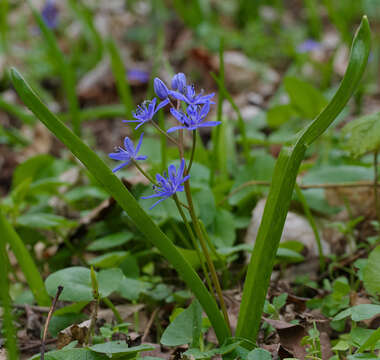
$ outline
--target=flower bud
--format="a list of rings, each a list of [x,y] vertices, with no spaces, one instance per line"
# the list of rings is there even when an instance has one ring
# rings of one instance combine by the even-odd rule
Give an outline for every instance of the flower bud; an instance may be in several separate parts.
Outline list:
[[[167,98],[169,94],[167,86],[166,86],[162,80],[156,77],[154,80],[154,90],[157,96],[161,99],[165,99]]]
[[[173,76],[171,84],[173,90],[177,90],[182,93],[185,90],[186,86],[186,77],[183,73],[179,73]]]

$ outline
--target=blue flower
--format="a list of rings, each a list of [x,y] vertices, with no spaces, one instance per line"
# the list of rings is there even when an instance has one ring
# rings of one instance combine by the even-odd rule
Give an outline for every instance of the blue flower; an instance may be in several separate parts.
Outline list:
[[[183,124],[183,125],[170,128],[166,131],[169,133],[180,129],[195,130],[200,127],[210,127],[219,125],[222,122],[216,121],[212,121],[204,122],[205,119],[210,109],[210,102],[208,102],[201,107],[199,106],[188,106],[187,110],[187,114],[184,113],[173,108],[170,109],[171,113],[177,120]]]
[[[127,77],[129,81],[137,81],[143,83],[147,83],[149,80],[150,76],[149,72],[135,68],[128,70],[127,75]]]
[[[212,103],[211,98],[216,94],[212,93],[207,95],[203,95],[203,90],[198,94],[196,94],[195,89],[193,85],[188,85],[183,89],[182,93],[177,91],[174,91],[170,90],[169,93],[171,96],[178,100],[184,101],[185,102],[189,105],[199,105],[208,103],[208,102]]]
[[[169,103],[169,99],[164,100],[156,107],[157,98],[154,98],[151,102],[145,101],[141,104],[143,105],[138,106],[136,112],[131,113],[135,119],[136,120],[123,120],[123,122],[130,123],[136,122],[140,123],[136,126],[135,130],[137,129],[144,124],[152,119],[155,114],[163,107],[167,105]]]
[[[48,28],[49,27],[50,29],[54,29],[58,26],[59,14],[59,10],[56,4],[56,0],[47,0],[44,5],[41,11],[41,14],[42,18]]]
[[[179,92],[183,94],[186,90],[186,78],[185,74],[181,73],[177,73],[179,74],[174,75],[172,79],[171,84],[173,90],[178,90]]]
[[[163,81],[157,77],[154,80],[154,90],[156,94],[160,99],[164,99],[168,98],[169,95],[169,91],[167,87]]]
[[[115,172],[119,170],[130,163],[133,160],[137,161],[140,160],[144,160],[148,157],[146,156],[139,156],[138,153],[140,149],[141,146],[144,133],[142,133],[135,149],[133,143],[127,136],[124,141],[124,145],[125,149],[121,147],[118,148],[118,152],[112,153],[109,154],[109,157],[114,160],[124,161],[123,162],[123,163],[113,169],[112,172]]]
[[[322,45],[318,42],[312,39],[308,39],[303,42],[297,47],[297,52],[300,53],[305,53],[320,49]]]
[[[170,197],[176,193],[184,191],[184,187],[182,184],[190,178],[191,175],[183,176],[185,167],[185,161],[186,160],[182,159],[178,172],[174,165],[170,165],[168,169],[168,177],[164,172],[164,177],[159,174],[156,175],[156,178],[158,185],[153,187],[155,194],[141,198],[145,199],[161,197],[162,199],[159,200],[150,207],[150,209],[154,208],[157,204]]]

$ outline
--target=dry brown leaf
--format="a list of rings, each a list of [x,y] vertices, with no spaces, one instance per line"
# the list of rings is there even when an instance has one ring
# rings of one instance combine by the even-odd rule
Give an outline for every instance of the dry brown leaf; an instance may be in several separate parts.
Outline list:
[[[306,356],[306,350],[301,344],[302,339],[307,335],[306,329],[302,325],[296,324],[291,324],[280,320],[276,320],[265,318],[263,319],[275,328],[280,338],[280,343],[283,348],[297,358],[302,359]]]

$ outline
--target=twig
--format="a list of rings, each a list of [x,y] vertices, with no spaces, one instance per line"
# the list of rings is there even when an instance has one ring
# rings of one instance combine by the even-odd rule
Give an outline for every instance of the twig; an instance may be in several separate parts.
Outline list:
[[[156,316],[159,309],[158,306],[152,313],[142,337],[141,340],[142,344],[146,339],[146,338],[148,335],[154,320]]]
[[[52,304],[49,311],[45,324],[44,328],[42,341],[41,346],[41,360],[44,360],[45,349],[45,345],[48,329],[49,324],[53,313],[55,309],[59,297],[63,290],[63,286],[58,286],[57,291]]]

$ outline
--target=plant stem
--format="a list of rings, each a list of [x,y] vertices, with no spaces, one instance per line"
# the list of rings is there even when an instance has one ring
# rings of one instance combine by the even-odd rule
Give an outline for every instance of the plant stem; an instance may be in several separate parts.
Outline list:
[[[172,219],[171,219],[170,223],[173,229],[173,230],[176,234],[181,240],[182,241],[185,248],[191,249],[192,247],[191,243],[189,241],[186,236],[185,236],[179,228],[176,222]]]
[[[161,170],[164,171],[167,167],[167,154],[166,150],[167,146],[167,139],[166,135],[163,134],[162,133],[160,137],[161,153]],[[158,114],[158,118],[159,126],[165,133],[166,134],[165,127],[165,121],[164,116],[162,111],[161,110]]]
[[[180,205],[180,203],[177,195],[175,194],[174,193],[173,198],[177,206],[179,212],[182,218],[186,228],[192,241],[193,245],[194,248],[197,253],[200,263],[201,266],[204,273],[207,284],[212,295],[214,293],[213,290],[211,282],[206,268],[200,251],[195,237],[190,225]]]
[[[152,125],[163,135],[173,143],[177,146],[179,146],[178,142],[171,136],[165,132],[165,131],[160,128],[160,126],[153,121],[151,121]]]
[[[196,141],[197,135],[195,130],[193,130],[192,133],[193,139],[191,153],[189,164],[187,169],[187,173],[189,173],[192,166],[193,161],[195,152],[196,145]]]
[[[51,306],[45,323],[42,340],[41,349],[41,360],[44,360],[45,348],[45,343],[47,335],[48,329],[49,324],[53,313],[55,309],[59,297],[63,290],[63,286],[58,286],[57,291]]]
[[[238,121],[238,125],[242,138],[243,152],[245,159],[248,163],[250,162],[251,158],[249,147],[248,139],[246,131],[246,126],[240,110],[227,90],[224,85],[218,77],[213,73],[211,73],[211,75],[216,82],[219,88],[219,91],[221,91],[226,99],[230,102],[231,106],[235,111],[237,115]]]
[[[143,170],[137,162],[138,161],[132,160],[131,159],[132,164],[138,169],[143,176],[149,180],[152,184],[157,185],[156,181],[146,172]]]
[[[200,227],[199,222],[195,213],[194,207],[192,199],[190,186],[189,179],[184,183],[185,191],[186,195],[189,206],[189,212],[198,238],[203,252],[207,262],[213,283],[217,293],[221,309],[226,323],[230,331],[231,328],[230,325],[227,311],[221,288],[215,268],[207,247],[202,231]]]
[[[221,166],[222,159],[219,155],[220,145],[220,139],[222,130],[222,126],[215,126],[212,132],[212,137],[213,159],[211,177],[210,183],[213,184],[215,179],[217,169],[218,171],[224,170],[225,166]],[[224,39],[222,36],[220,40],[219,51],[219,76],[220,82],[224,84]],[[222,109],[224,97],[223,92],[219,90],[218,94],[217,115],[217,121],[222,122]]]
[[[102,300],[107,307],[111,309],[116,319],[117,323],[122,323],[123,321],[119,312],[112,302],[106,297],[102,298]]]
[[[374,191],[374,200],[375,204],[376,214],[378,221],[380,221],[380,205],[379,201],[377,188],[378,178],[378,151],[375,151],[374,154],[374,179],[373,183]]]

